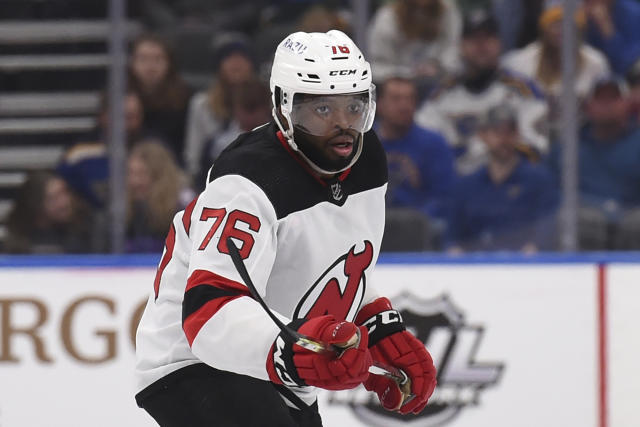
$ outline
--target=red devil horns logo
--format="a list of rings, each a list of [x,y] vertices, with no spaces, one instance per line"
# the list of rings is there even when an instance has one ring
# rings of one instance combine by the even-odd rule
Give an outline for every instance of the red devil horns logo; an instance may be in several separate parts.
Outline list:
[[[373,247],[370,241],[365,241],[365,246],[363,251],[355,254],[355,244],[347,254],[343,255],[334,262],[313,285],[300,301],[294,313],[294,318],[309,318],[329,314],[339,319],[353,320],[362,301],[366,287],[366,280],[365,271],[371,263],[373,258]]]

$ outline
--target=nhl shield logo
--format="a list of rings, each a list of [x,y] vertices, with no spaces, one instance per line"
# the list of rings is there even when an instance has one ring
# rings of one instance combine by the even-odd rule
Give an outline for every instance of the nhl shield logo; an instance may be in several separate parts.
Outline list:
[[[328,201],[341,207],[345,202],[347,198],[347,193],[346,193],[342,183],[339,179],[335,178],[328,182],[327,184]]]
[[[332,198],[336,201],[340,201],[343,197],[343,194],[342,187],[339,181],[334,183],[330,186],[331,189],[331,194]]]
[[[438,385],[426,408],[418,415],[405,416],[384,410],[380,405],[375,394],[367,392],[361,387],[357,389],[332,393],[329,404],[350,406],[356,417],[362,421],[364,425],[375,427],[429,427],[444,426],[453,420],[465,407],[480,404],[480,394],[485,388],[497,384],[503,372],[503,363],[475,361],[475,355],[480,345],[484,330],[483,326],[469,325],[465,321],[463,312],[454,305],[446,294],[429,300],[420,299],[408,293],[404,293],[392,299],[393,305],[401,314],[408,329],[420,340],[425,343],[431,354],[438,371]]]

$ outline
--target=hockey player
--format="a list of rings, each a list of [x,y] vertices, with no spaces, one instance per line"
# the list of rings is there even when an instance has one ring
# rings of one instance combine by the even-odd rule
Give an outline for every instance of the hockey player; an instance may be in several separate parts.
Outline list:
[[[274,121],[242,135],[225,150],[212,166],[205,190],[185,210],[175,215],[148,302],[137,332],[137,402],[162,426],[322,426],[315,398],[320,388],[332,390],[351,389],[361,384],[378,395],[384,408],[405,414],[421,412],[434,389],[436,372],[425,345],[408,332],[387,298],[377,295],[370,281],[379,252],[384,225],[384,196],[387,179],[385,154],[371,126],[375,111],[375,89],[371,82],[371,70],[357,46],[344,34],[336,30],[325,33],[293,33],[277,46],[270,80]],[[314,340],[340,346],[358,334],[360,339],[340,353],[314,353],[290,342],[251,296],[231,260],[226,240],[232,237],[261,296],[283,322]],[[367,372],[373,362],[401,369],[410,379],[412,399],[390,378]]]

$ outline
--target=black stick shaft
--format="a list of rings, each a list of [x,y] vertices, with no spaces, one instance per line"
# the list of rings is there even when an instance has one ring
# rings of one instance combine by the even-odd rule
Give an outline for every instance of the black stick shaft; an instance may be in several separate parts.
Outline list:
[[[281,320],[276,317],[266,304],[258,292],[249,275],[238,249],[230,236],[226,241],[229,252],[229,254],[235,267],[242,279],[245,283],[254,299],[259,303],[269,316],[279,328],[283,332],[294,342],[299,341],[302,337],[300,334],[283,324]]]
[[[344,349],[339,349],[334,346],[329,346],[311,339],[286,326],[282,321],[275,316],[259,294],[249,275],[238,249],[230,236],[226,242],[230,256],[235,267],[253,297],[261,306],[282,332],[292,340],[292,342],[310,350],[316,352],[330,351],[337,354]],[[377,375],[383,375],[393,379],[400,384],[407,384],[407,376],[396,368],[382,365],[378,363],[374,363],[375,368],[369,371]]]

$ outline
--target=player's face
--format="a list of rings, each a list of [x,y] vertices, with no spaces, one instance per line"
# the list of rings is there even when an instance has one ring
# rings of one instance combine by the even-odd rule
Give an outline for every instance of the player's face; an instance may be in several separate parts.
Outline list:
[[[323,169],[328,170],[340,170],[349,164],[355,154],[358,144],[362,143],[359,133],[351,129],[336,129],[334,133],[330,135],[321,137],[312,135],[304,132],[296,128],[294,132],[295,141],[306,156]]]
[[[333,95],[307,95],[299,94],[295,95],[291,116],[294,132],[294,137],[302,152],[316,164],[326,170],[339,170],[348,165],[357,151],[357,144],[361,143],[360,135],[365,129],[370,112],[369,91],[360,93]]]
[[[338,130],[353,130],[357,132],[362,132],[366,125],[369,114],[369,93],[367,91],[362,93],[334,95],[307,95],[299,94],[295,95],[291,113],[291,117],[294,127],[308,134],[319,137],[333,136]]]

